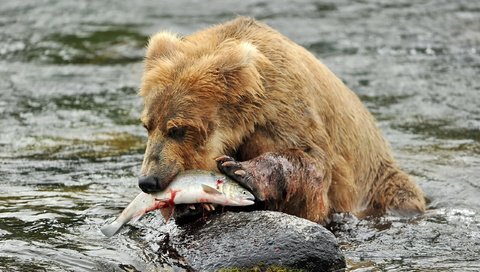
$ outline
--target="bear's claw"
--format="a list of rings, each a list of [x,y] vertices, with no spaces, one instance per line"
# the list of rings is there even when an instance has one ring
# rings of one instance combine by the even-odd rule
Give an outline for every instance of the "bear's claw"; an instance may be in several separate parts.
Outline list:
[[[224,167],[229,167],[234,166],[237,164],[233,161],[225,161],[227,162],[223,162],[222,165]]]
[[[235,160],[231,157],[226,155],[221,155],[223,156],[220,156],[216,158],[215,159],[216,162],[218,162],[230,160],[234,161]]]
[[[255,180],[250,172],[246,169],[244,167],[241,162],[236,161],[235,159],[229,156],[224,155],[215,159],[217,163],[217,167],[219,171],[236,181],[247,189],[253,193],[258,200],[263,201],[265,197],[264,195],[258,187],[258,185],[254,182]]]
[[[246,171],[245,171],[240,163],[233,158],[229,156],[224,155],[219,157],[215,159],[217,163],[217,168],[223,173],[237,181],[241,183],[241,184],[245,183],[241,180],[238,180],[242,178],[241,177],[246,175]],[[242,175],[237,174],[237,172],[241,174],[244,174]]]
[[[245,176],[246,175],[246,171],[244,170],[243,170],[239,169],[241,170],[237,170],[233,173],[239,176]]]

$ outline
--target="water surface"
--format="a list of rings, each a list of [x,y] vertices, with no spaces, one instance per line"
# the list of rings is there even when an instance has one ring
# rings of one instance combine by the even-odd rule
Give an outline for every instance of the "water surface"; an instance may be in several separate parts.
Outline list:
[[[168,257],[156,254],[159,245],[145,240],[145,227],[158,219],[148,216],[111,240],[104,237],[97,230],[104,220],[118,213],[137,193],[136,179],[142,159],[146,134],[139,121],[142,104],[136,93],[140,83],[145,43],[148,36],[163,29],[187,34],[207,26],[233,18],[238,14],[253,16],[266,22],[313,52],[358,94],[377,119],[403,168],[417,179],[430,201],[426,215],[408,219],[391,216],[361,221],[345,215],[336,215],[332,229],[342,245],[351,271],[480,271],[480,34],[480,2],[474,1],[312,1],[144,1],[94,1],[6,0],[0,7],[0,271],[140,271],[168,266]]]

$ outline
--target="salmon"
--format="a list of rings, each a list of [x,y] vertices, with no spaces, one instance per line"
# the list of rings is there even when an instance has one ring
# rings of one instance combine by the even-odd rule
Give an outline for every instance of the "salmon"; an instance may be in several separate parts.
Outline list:
[[[179,173],[164,191],[156,193],[150,194],[142,192],[133,200],[113,222],[102,227],[101,231],[105,236],[110,237],[117,233],[123,225],[133,219],[137,219],[149,212],[159,209],[167,222],[173,213],[173,209],[176,204],[184,204],[207,203],[218,204],[224,206],[246,206],[254,204],[255,198],[253,194],[234,181],[219,173],[210,171],[196,170],[190,170]]]

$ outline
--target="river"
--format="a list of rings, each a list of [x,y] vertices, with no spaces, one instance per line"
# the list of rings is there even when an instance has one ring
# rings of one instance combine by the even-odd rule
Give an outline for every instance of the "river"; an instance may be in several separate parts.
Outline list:
[[[419,0],[329,1],[222,1],[152,1],[2,0],[0,8],[0,271],[143,271],[156,268],[155,245],[146,244],[139,236],[146,219],[133,224],[138,227],[109,239],[99,234],[99,225],[119,212],[138,192],[137,179],[147,136],[139,121],[142,103],[137,93],[141,78],[143,57],[148,36],[164,29],[185,34],[242,15],[252,16],[269,24],[314,53],[358,94],[377,119],[401,166],[419,182],[429,199],[427,214],[413,218],[385,217],[361,221],[345,215],[336,215],[331,229],[338,238],[347,260],[349,271],[480,271],[480,1]]]

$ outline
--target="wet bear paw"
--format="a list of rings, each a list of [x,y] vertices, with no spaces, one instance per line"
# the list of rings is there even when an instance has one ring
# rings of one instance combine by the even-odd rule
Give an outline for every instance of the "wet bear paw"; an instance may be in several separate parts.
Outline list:
[[[257,200],[264,201],[265,197],[263,191],[259,187],[254,176],[254,171],[250,171],[245,165],[244,163],[236,161],[235,159],[227,155],[223,155],[215,159],[219,170],[221,172],[237,182],[249,190],[253,193]]]

